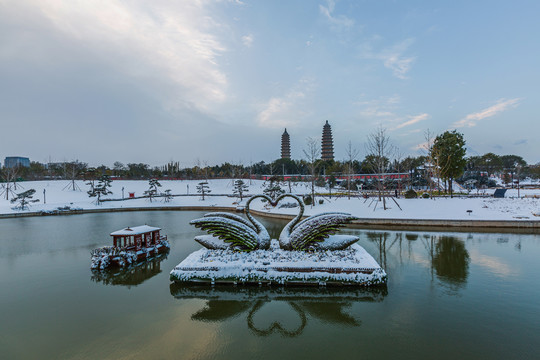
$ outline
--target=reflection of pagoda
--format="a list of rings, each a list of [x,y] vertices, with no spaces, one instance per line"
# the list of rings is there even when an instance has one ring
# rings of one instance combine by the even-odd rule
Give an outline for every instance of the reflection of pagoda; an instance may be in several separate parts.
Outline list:
[[[323,128],[322,141],[322,148],[321,159],[324,161],[330,160],[334,160],[333,143],[332,132],[331,127],[328,122],[328,120],[327,120]]]
[[[289,159],[291,158],[290,151],[290,140],[289,133],[288,135],[286,128],[283,134],[282,133],[281,142],[281,158],[284,159]]]

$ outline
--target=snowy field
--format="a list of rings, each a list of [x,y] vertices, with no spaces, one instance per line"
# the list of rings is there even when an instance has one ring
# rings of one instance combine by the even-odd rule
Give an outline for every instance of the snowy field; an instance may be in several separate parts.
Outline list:
[[[332,211],[344,211],[361,218],[429,219],[503,220],[540,220],[540,199],[533,198],[534,195],[540,196],[540,189],[520,190],[521,198],[517,198],[517,190],[509,189],[504,199],[486,198],[465,198],[409,199],[399,198],[397,201],[402,210],[391,200],[388,200],[388,210],[382,210],[382,204],[378,203],[375,209],[375,202],[361,198],[338,198],[318,197],[316,206],[306,206],[306,215]],[[209,196],[203,202],[196,194],[196,187],[199,180],[189,180],[161,181],[160,193],[169,188],[174,195],[193,195],[175,197],[166,204],[162,198],[155,198],[151,203],[147,198],[121,201],[108,201],[96,206],[95,199],[88,197],[87,191],[90,187],[82,181],[76,182],[80,190],[71,190],[69,181],[58,180],[56,181],[39,181],[18,183],[17,193],[32,189],[37,190],[33,198],[41,201],[30,205],[29,211],[53,210],[59,207],[67,206],[84,209],[175,206],[225,206],[234,207],[238,205],[238,198],[230,196]],[[144,180],[121,181],[112,181],[112,195],[107,195],[107,199],[122,199],[122,187],[126,199],[131,192],[140,197],[148,187],[148,181]],[[233,179],[208,180],[212,195],[233,194]],[[296,214],[299,208],[265,208],[262,202],[254,201],[251,208],[276,213]],[[248,195],[262,194],[264,181],[258,180],[251,181],[245,180],[249,187]],[[12,209],[16,206],[5,199],[4,194],[0,200],[0,214],[20,212],[20,210]],[[291,187],[294,194],[310,194],[310,188],[306,183]],[[286,199],[281,202],[293,202],[293,199]],[[319,199],[324,199],[323,205],[318,204]],[[327,192],[321,188],[316,191]],[[282,186],[288,192],[288,186]],[[46,203],[44,203],[44,189]],[[468,210],[473,210],[469,215]]]

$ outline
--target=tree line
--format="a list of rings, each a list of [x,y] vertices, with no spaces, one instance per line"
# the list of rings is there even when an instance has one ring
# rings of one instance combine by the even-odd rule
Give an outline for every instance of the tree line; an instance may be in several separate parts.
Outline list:
[[[423,156],[402,156],[397,148],[391,145],[384,129],[380,128],[368,137],[366,148],[367,155],[362,159],[357,158],[359,151],[348,144],[346,159],[325,161],[318,158],[320,153],[317,142],[312,139],[308,139],[303,159],[280,159],[270,162],[261,161],[247,165],[226,162],[219,165],[209,165],[205,162],[197,161],[196,165],[189,167],[181,167],[179,162],[170,162],[161,166],[153,166],[143,163],[127,163],[115,162],[112,167],[101,165],[97,167],[91,167],[86,163],[77,161],[49,164],[44,164],[32,161],[29,167],[7,168],[0,169],[0,181],[5,183],[15,180],[43,180],[47,179],[88,180],[97,179],[103,175],[124,179],[200,179],[223,178],[246,178],[267,175],[275,176],[296,175],[314,178],[344,176],[355,174],[409,173],[412,186],[429,186],[424,175],[426,171],[448,183],[450,190],[454,181],[471,183],[477,186],[493,186],[491,175],[498,174],[509,185],[525,177],[540,178],[540,163],[530,165],[519,155],[500,155],[489,153],[479,156],[465,156],[465,141],[462,134],[455,131],[449,131],[432,138],[428,136]]]

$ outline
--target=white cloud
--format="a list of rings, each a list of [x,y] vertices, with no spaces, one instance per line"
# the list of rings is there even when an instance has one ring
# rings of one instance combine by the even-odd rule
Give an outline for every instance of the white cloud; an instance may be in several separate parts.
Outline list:
[[[262,106],[262,108],[257,117],[258,124],[262,127],[271,128],[290,127],[296,125],[306,113],[302,108],[302,102],[313,89],[313,81],[309,79],[302,79],[300,82],[282,97],[273,97]]]
[[[427,151],[427,150],[429,147],[429,143],[427,142],[423,142],[416,145],[411,148],[412,150],[423,151]]]
[[[494,116],[510,108],[516,107],[521,99],[517,98],[512,99],[499,99],[496,104],[492,106],[477,112],[469,114],[464,118],[451,125],[455,128],[466,127],[472,127],[476,126],[478,121]]]
[[[251,34],[243,36],[242,37],[242,43],[247,47],[251,47],[253,43],[254,39],[254,36]]]
[[[373,51],[373,46],[369,42],[362,44],[360,51],[360,57],[367,59],[374,59],[382,61],[384,66],[392,71],[393,75],[401,79],[408,79],[407,74],[411,69],[416,57],[404,55],[405,53],[414,42],[414,39],[408,38],[401,42],[389,47],[383,49],[379,51]],[[380,40],[377,36],[374,40]]]
[[[360,110],[359,115],[363,117],[374,118],[393,118],[398,117],[394,111],[395,111],[397,105],[400,101],[399,95],[393,95],[389,97],[381,97],[377,99],[367,100],[360,100],[354,104],[360,106]]]
[[[169,99],[171,106],[181,98],[183,102],[204,110],[216,102],[223,102],[226,98],[227,77],[218,65],[219,56],[226,50],[218,38],[219,24],[210,16],[204,0],[198,1],[172,2],[161,0],[154,0],[151,7],[144,1],[98,0],[91,1],[75,0],[66,1],[46,0],[21,0],[4,7],[15,16],[20,15],[23,22],[28,13],[44,19],[42,32],[63,36],[95,56],[95,60],[116,67],[117,71],[137,79],[142,79],[152,82],[167,84],[157,96]]]
[[[421,114],[413,116],[408,116],[408,120],[405,121],[397,125],[394,129],[399,129],[408,126],[412,125],[421,121],[425,120],[429,118],[429,114],[425,113]]]
[[[354,20],[351,19],[343,15],[333,15],[335,8],[335,0],[327,0],[327,6],[319,5],[319,9],[320,13],[326,17],[326,18],[333,26],[341,28],[351,28],[354,24]]]

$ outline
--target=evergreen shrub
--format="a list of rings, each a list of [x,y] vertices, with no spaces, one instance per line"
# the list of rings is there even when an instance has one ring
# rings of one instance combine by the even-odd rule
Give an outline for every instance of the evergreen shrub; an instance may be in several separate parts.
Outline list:
[[[412,189],[410,189],[406,191],[404,195],[406,199],[418,198],[418,194]]]

